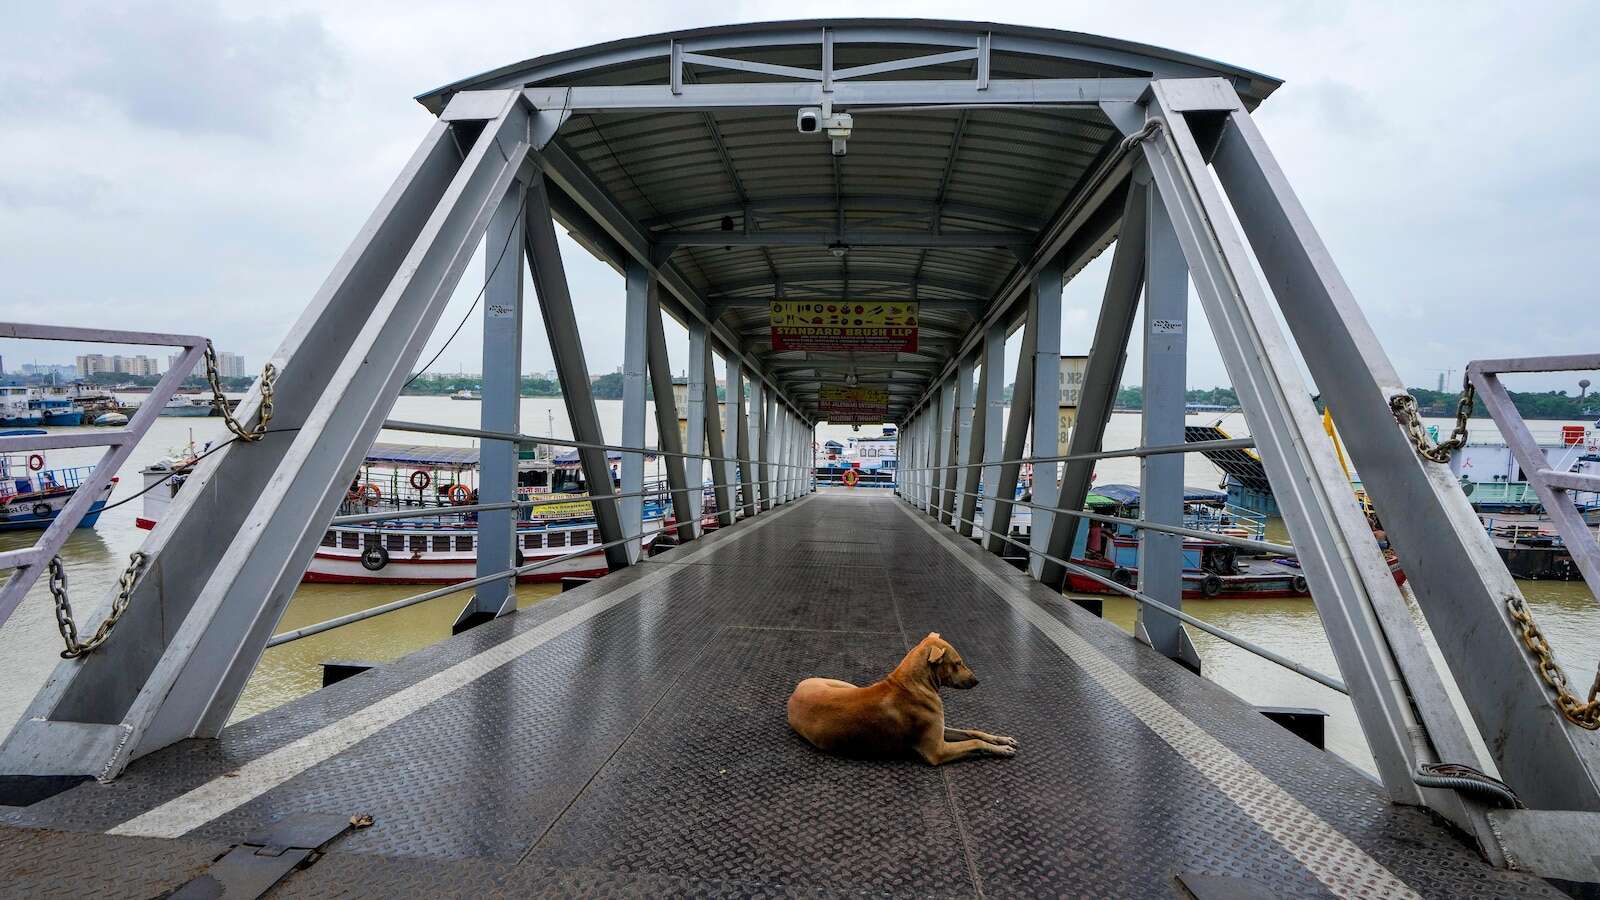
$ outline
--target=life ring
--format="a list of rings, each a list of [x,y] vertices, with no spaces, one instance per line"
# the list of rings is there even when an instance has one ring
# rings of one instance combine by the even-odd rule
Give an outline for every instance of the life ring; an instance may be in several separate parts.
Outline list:
[[[376,504],[382,497],[382,492],[378,485],[368,482],[353,490],[348,496],[350,500],[358,500],[368,505]]]
[[[852,488],[858,484],[859,480],[859,476],[857,472],[853,467],[845,470],[842,476],[842,481],[844,486]]]
[[[515,565],[519,568],[526,564],[525,556],[521,547],[520,546],[515,548]]]
[[[362,566],[367,570],[376,572],[384,568],[388,565],[390,558],[386,549],[379,545],[373,544],[364,549],[360,558]]]
[[[411,473],[409,480],[412,486],[419,491],[424,490],[428,487],[431,482],[431,476],[429,472],[425,470],[418,469]]]
[[[49,518],[53,511],[49,505],[42,502],[33,504],[32,513],[35,518]]]
[[[1305,594],[1309,592],[1309,587],[1307,579],[1304,575],[1295,575],[1292,582],[1293,589],[1296,593]]]
[[[39,471],[44,467],[45,461],[43,455],[38,453],[33,453],[28,457],[27,464],[29,469],[33,471]]]
[[[1208,574],[1202,579],[1200,587],[1203,595],[1208,598],[1214,598],[1220,594],[1224,585],[1221,577],[1215,574]]]
[[[471,497],[471,490],[464,484],[456,483],[449,486],[447,491],[447,495],[452,505],[460,506],[469,504]]]
[[[1134,587],[1135,576],[1131,570],[1121,567],[1116,567],[1111,574],[1111,580],[1125,587]]]

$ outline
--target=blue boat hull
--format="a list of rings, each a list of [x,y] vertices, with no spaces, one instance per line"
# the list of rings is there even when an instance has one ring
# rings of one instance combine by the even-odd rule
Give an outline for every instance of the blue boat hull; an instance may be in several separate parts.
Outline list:
[[[0,520],[0,531],[41,530],[47,528],[53,521],[58,511],[52,510],[48,516],[36,516],[30,512]],[[102,499],[95,501],[77,527],[82,528],[92,528],[97,524],[98,518],[107,501]]]
[[[44,424],[50,426],[78,426],[83,424],[84,414],[80,411],[75,412],[47,414],[44,419]]]

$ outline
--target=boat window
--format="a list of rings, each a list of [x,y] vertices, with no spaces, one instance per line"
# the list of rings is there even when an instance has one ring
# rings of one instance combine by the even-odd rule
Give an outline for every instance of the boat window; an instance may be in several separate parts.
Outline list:
[[[338,539],[337,534],[331,531],[327,531],[324,536],[321,542],[321,546],[326,547],[336,547]]]
[[[381,537],[377,532],[365,533],[361,534],[362,540],[362,546],[365,548],[375,547],[380,545]]]
[[[474,548],[474,541],[473,536],[467,535],[461,535],[456,537],[456,550],[460,552],[471,552]]]
[[[452,545],[452,536],[446,535],[437,535],[432,537],[432,548],[434,552],[450,552]]]
[[[601,542],[600,534],[598,529],[590,530],[590,541],[597,544]]]
[[[354,532],[345,531],[339,533],[340,546],[344,549],[357,549],[360,545],[360,535]]]
[[[524,536],[524,549],[541,549],[543,545],[543,534],[531,533]]]
[[[566,540],[567,536],[565,532],[556,531],[558,532],[551,532],[548,536],[548,547],[562,547],[566,546]]]
[[[570,536],[572,546],[580,546],[588,543],[588,535],[586,531],[573,531]]]
[[[427,550],[428,542],[427,536],[423,535],[411,535],[408,540],[408,550],[415,553],[420,553]]]
[[[388,550],[397,552],[405,550],[405,536],[397,534],[386,535],[386,545]]]

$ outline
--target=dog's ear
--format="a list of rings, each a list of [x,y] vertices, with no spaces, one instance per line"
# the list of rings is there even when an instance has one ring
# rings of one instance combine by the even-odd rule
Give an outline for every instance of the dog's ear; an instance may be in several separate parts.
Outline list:
[[[936,645],[931,648],[928,658],[929,663],[936,663],[945,655],[945,647],[941,645]]]
[[[941,639],[941,635],[937,632],[930,632],[925,640],[928,639]]]

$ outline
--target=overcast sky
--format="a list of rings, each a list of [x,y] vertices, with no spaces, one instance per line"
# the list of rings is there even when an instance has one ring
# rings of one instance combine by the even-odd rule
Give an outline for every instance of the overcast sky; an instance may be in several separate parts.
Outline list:
[[[11,7],[0,68],[0,319],[205,334],[258,367],[311,297],[432,121],[411,96],[443,83],[526,57],[632,35],[703,25],[841,14],[969,18],[972,3],[686,3],[584,4],[359,2],[192,3],[30,3]],[[1363,4],[1033,3],[998,1],[981,7],[995,21],[1091,32],[1160,45],[1263,71],[1287,82],[1256,113],[1259,123],[1400,371],[1411,384],[1433,387],[1439,369],[1459,370],[1470,358],[1600,350],[1592,259],[1600,218],[1600,149],[1593,120],[1600,64],[1592,50],[1593,7],[1570,5]],[[610,371],[621,363],[621,279],[568,241],[565,250],[591,370]],[[1063,349],[1086,351],[1103,264],[1069,287]],[[1203,330],[1191,339],[1191,387],[1228,383],[1220,361]],[[82,348],[0,342],[6,363],[67,361]],[[475,315],[436,368],[478,370]],[[482,279],[474,265],[428,349],[430,357],[466,310]],[[525,372],[550,368],[549,354],[536,319],[530,326]],[[1513,385],[1566,387],[1567,376]]]

